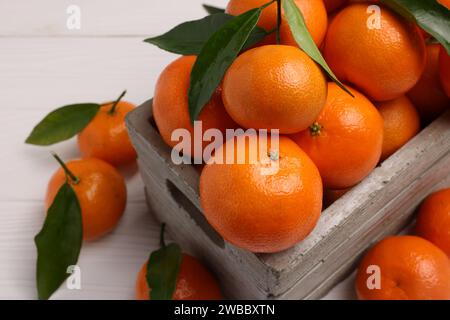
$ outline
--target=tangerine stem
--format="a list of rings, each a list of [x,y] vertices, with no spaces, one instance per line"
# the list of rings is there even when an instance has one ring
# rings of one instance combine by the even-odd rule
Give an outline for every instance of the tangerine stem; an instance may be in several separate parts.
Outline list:
[[[63,169],[66,175],[66,177],[70,177],[70,178],[74,184],[78,184],[80,182],[79,178],[74,175],[68,168],[66,165],[56,153],[52,153],[53,156],[61,166]]]
[[[312,136],[316,136],[320,135],[321,131],[323,128],[324,127],[317,122],[314,123],[314,124],[310,126],[310,132]]]
[[[280,30],[282,21],[281,8],[281,0],[277,0],[277,21],[276,36],[276,40],[277,44],[280,44],[281,39],[280,34]]]
[[[127,90],[124,90],[118,98],[113,104],[111,108],[108,113],[108,114],[113,115],[115,112],[117,105],[120,101],[125,95],[127,92]]]
[[[166,224],[164,223],[162,223],[160,233],[160,246],[164,248],[165,247],[166,247],[165,241],[164,238],[165,228]]]

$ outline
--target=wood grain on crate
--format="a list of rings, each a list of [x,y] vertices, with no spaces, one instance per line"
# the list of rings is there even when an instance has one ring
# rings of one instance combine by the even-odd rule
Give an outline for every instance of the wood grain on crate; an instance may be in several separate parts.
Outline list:
[[[433,190],[448,183],[444,178],[450,175],[450,111],[423,131],[398,152],[373,171],[371,175],[325,211],[313,233],[306,239],[294,247],[281,253],[256,255],[239,249],[223,241],[207,223],[201,213],[198,192],[198,172],[190,165],[175,166],[170,159],[171,149],[166,146],[150,123],[152,102],[148,102],[133,112],[128,118],[128,128],[139,154],[140,170],[147,188],[148,201],[159,220],[167,220],[174,236],[205,255],[209,261],[213,261],[216,271],[228,279],[225,283],[225,291],[233,298],[316,298],[322,295],[351,270],[360,253],[375,240],[398,231],[410,221],[412,213],[419,202]]]

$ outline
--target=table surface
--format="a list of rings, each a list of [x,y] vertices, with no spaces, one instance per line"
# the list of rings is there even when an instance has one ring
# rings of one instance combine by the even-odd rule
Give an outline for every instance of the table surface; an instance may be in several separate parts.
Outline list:
[[[203,2],[222,7],[226,5],[227,0],[135,0],[131,1],[83,0],[72,1],[62,0],[0,0],[0,119],[2,128],[0,139],[0,276],[0,299],[36,299],[35,268],[36,252],[33,239],[42,226],[45,212],[43,200],[48,180],[58,166],[51,156],[49,151],[55,151],[65,160],[80,157],[74,139],[46,148],[25,145],[24,141],[35,124],[50,111],[61,105],[78,102],[99,102],[112,100],[124,89],[128,90],[126,100],[139,104],[152,96],[156,79],[162,70],[175,56],[142,42],[146,37],[163,33],[180,22],[196,19],[206,15],[201,6]],[[122,170],[127,179],[128,205],[123,218],[114,232],[98,241],[84,244],[79,261],[82,279],[82,290],[69,290],[63,285],[53,297],[59,299],[133,299],[135,278],[141,265],[158,245],[159,227],[147,210],[144,198],[143,184],[135,167]],[[354,299],[353,278],[349,277],[330,292],[325,299]],[[67,8],[75,2],[81,10],[81,30],[70,30],[65,26],[68,18]]]

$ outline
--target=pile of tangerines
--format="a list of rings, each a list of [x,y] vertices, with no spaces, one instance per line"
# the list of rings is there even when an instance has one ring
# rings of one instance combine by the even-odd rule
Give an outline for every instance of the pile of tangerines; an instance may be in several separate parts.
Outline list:
[[[228,164],[206,162],[200,177],[200,200],[206,218],[219,234],[238,247],[257,253],[272,253],[288,249],[308,236],[317,224],[324,202],[328,205],[362,180],[382,161],[389,157],[450,106],[450,59],[443,47],[415,25],[382,5],[379,28],[369,28],[367,8],[370,3],[349,0],[296,0],[310,34],[329,65],[351,94],[327,79],[320,67],[298,46],[282,14],[278,43],[272,33],[260,43],[241,53],[226,72],[222,82],[199,115],[204,131],[213,128],[223,132],[227,129],[277,129],[281,133],[276,153],[258,154],[258,163]],[[417,224],[418,236],[401,236],[385,239],[368,252],[359,269],[356,285],[359,299],[450,299],[450,189],[429,196],[422,206]],[[134,162],[136,155],[125,130],[124,117],[134,106],[119,99],[115,102],[104,104],[90,121],[79,129],[79,146],[84,159],[63,163],[50,181],[46,198],[47,208],[51,206],[59,189],[67,181],[72,187],[80,203],[84,240],[95,240],[115,228],[127,203],[125,181],[115,167]],[[189,112],[188,93],[191,75],[197,56],[182,56],[167,66],[160,76],[155,89],[153,107],[155,122],[163,140],[171,147],[176,147],[171,134],[178,129],[185,129],[195,135]],[[187,255],[174,254],[177,266],[171,296],[175,299],[221,299],[218,282],[198,261]],[[151,298],[152,285],[161,286],[146,263],[139,273],[136,292],[138,299]],[[245,135],[234,137],[232,148],[228,140],[215,152],[236,157],[240,154],[250,155],[253,147]],[[235,16],[266,4],[267,0],[231,0],[225,12]],[[257,25],[269,32],[277,27],[277,5],[273,3],[265,8]],[[369,290],[367,268],[373,264],[381,268],[381,290]],[[277,172],[269,175],[261,173],[273,160],[279,164]],[[170,253],[163,241],[158,257],[152,255],[148,263]],[[271,139],[255,136],[260,143],[271,144]]]

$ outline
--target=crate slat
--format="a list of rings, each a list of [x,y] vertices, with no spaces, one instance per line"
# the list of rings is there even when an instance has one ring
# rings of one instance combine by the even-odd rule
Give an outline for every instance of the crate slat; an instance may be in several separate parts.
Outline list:
[[[171,150],[161,139],[152,122],[151,101],[148,101],[128,115],[127,124],[131,139],[138,153],[140,171],[146,186],[147,200],[152,211],[159,220],[167,222],[172,237],[208,262],[223,281],[224,291],[229,298],[244,299],[302,299],[319,297],[340,280],[352,269],[362,252],[375,241],[397,232],[411,221],[415,208],[431,191],[449,184],[450,168],[450,112],[446,113],[420,133],[400,150],[374,170],[366,179],[323,212],[316,228],[306,239],[292,248],[276,254],[254,254],[240,249],[224,241],[207,222],[202,213],[198,194],[199,172],[191,165],[174,165],[171,160]]]

